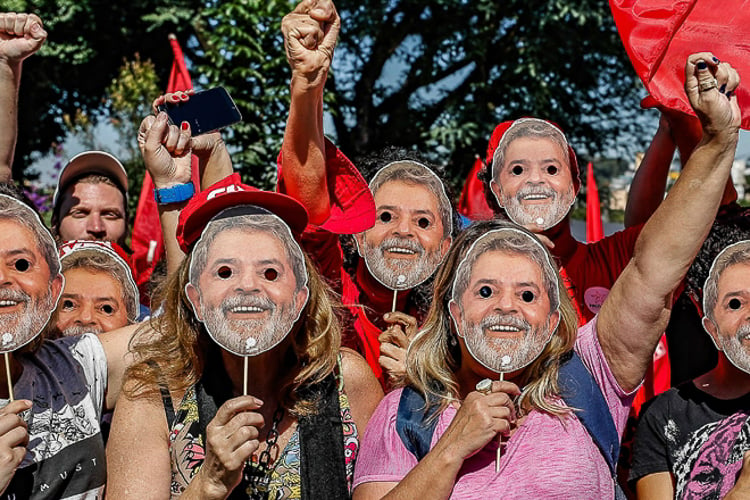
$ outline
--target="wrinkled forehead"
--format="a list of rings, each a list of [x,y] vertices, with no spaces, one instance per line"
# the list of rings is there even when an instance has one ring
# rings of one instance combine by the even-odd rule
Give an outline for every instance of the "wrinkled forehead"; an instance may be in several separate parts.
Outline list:
[[[521,230],[509,228],[490,231],[483,235],[472,244],[465,256],[458,265],[453,286],[453,300],[459,299],[458,294],[463,293],[470,282],[473,282],[492,272],[502,272],[502,269],[490,269],[485,266],[476,266],[482,256],[496,253],[514,257],[524,258],[536,268],[543,283],[549,280],[553,281],[546,291],[555,294],[549,299],[553,302],[558,303],[557,292],[558,288],[556,268],[552,264],[546,251],[540,242]]]
[[[448,234],[452,233],[452,206],[443,182],[438,175],[429,168],[421,163],[411,160],[400,160],[388,164],[379,170],[368,184],[374,197],[378,197],[378,193],[386,186],[393,187],[395,183],[401,183],[407,186],[421,188],[428,194],[431,202],[438,211],[446,227]],[[405,202],[410,200],[399,200]],[[381,204],[376,199],[376,203]]]
[[[222,212],[208,223],[194,248],[191,263],[191,277],[197,278],[196,272],[204,273],[208,263],[223,259],[247,262],[252,262],[256,265],[277,263],[290,270],[299,287],[307,283],[306,266],[302,249],[292,235],[288,226],[276,215],[269,213],[223,217]]]
[[[551,123],[544,120],[533,118],[523,118],[513,122],[502,135],[493,154],[493,159],[492,163],[493,173],[496,174],[504,167],[500,163],[500,158],[504,157],[510,145],[517,140],[521,139],[542,140],[546,140],[552,142],[558,148],[563,164],[570,168],[570,160],[568,152],[569,144],[565,135],[560,129]]]
[[[22,249],[35,254],[40,257],[40,262],[46,270],[51,272],[47,258],[56,258],[59,270],[59,258],[55,244],[51,234],[36,213],[23,203],[11,197],[0,194],[0,223],[4,226],[0,238],[0,252],[4,253],[17,251]]]

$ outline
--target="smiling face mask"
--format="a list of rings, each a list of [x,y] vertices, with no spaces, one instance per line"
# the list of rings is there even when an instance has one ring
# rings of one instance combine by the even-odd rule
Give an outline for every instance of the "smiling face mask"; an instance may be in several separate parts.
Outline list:
[[[59,274],[60,264],[53,238],[36,214],[26,205],[6,195],[0,195],[0,262],[3,285],[0,289],[0,353],[11,352],[29,343],[42,332],[56,306],[63,284],[63,277]]]
[[[750,241],[742,241],[726,247],[716,258],[713,263],[703,289],[704,327],[711,337],[715,345],[727,358],[735,366],[746,373],[750,373],[750,270]]]
[[[206,227],[191,256],[190,282],[185,289],[196,316],[204,325],[211,338],[228,351],[240,356],[255,356],[268,351],[284,340],[294,326],[308,300],[307,271],[302,251],[284,222],[272,213],[227,216],[227,212],[234,213],[234,209],[228,209],[214,217]]]
[[[458,334],[463,340],[471,356],[486,368],[498,373],[507,373],[519,370],[534,361],[541,353],[556,329],[559,319],[559,303],[557,273],[541,244],[525,233],[514,229],[502,229],[489,232],[478,239],[471,247],[457,268],[449,310]]]
[[[576,198],[576,189],[572,174],[568,142],[561,131],[546,121],[532,118],[518,119],[506,130],[499,142],[493,158],[491,187],[497,201],[513,222],[535,232],[544,231],[560,223],[567,215]]]
[[[368,271],[380,283],[393,290],[407,290],[419,285],[431,277],[450,247],[452,227],[452,209],[442,182],[430,169],[420,163],[408,160],[403,160],[386,165],[375,176],[369,185],[375,199],[377,214],[375,226],[367,231],[356,236],[359,253],[364,259]]]

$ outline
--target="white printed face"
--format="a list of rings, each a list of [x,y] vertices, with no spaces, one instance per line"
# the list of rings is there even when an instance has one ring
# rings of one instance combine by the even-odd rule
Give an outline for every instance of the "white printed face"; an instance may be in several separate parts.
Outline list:
[[[50,269],[34,235],[28,228],[13,220],[0,220],[0,262],[0,353],[11,352],[23,346],[38,336],[49,320],[61,290],[63,279],[59,276],[50,281]]]
[[[359,248],[369,272],[382,284],[393,290],[403,290],[413,288],[428,279],[434,272],[450,246],[451,238],[444,238],[444,228],[440,214],[438,197],[426,186],[394,180],[384,183],[374,195],[377,212],[376,224],[372,228],[356,236]]]
[[[188,285],[187,292],[197,316],[204,324],[210,336],[225,349],[240,356],[254,356],[270,350],[281,342],[291,331],[307,301],[308,293],[306,282],[299,288],[292,264],[287,256],[289,251],[297,251],[301,255],[301,249],[285,249],[283,240],[268,232],[240,228],[225,230],[216,236],[208,251],[206,266],[200,275],[198,283]]]
[[[550,139],[522,137],[512,141],[506,148],[502,165],[494,173],[495,177],[491,186],[500,206],[504,208],[509,218],[514,222],[533,232],[540,232],[555,226],[564,219],[575,199],[575,188],[571,173],[568,154],[558,143]]]
[[[719,277],[717,284],[717,302],[713,312],[715,322],[705,317],[704,325],[718,347],[736,367],[750,374],[750,263],[745,262],[732,265],[726,268]]]
[[[477,257],[471,270],[468,285],[460,296],[455,295],[449,307],[458,331],[472,357],[485,367],[497,373],[510,373],[527,366],[539,356],[550,339],[559,319],[558,310],[550,311],[551,305],[541,268],[536,262],[524,255],[493,249]],[[467,255],[467,260],[472,255],[471,250]]]

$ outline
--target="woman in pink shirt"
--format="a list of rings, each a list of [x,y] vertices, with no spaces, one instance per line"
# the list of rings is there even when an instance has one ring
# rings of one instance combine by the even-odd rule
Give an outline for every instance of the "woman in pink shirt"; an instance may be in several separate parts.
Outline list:
[[[603,396],[618,434],[622,431],[634,392],[638,387],[670,314],[671,296],[697,252],[715,216],[730,171],[738,136],[740,113],[734,91],[740,81],[736,71],[707,52],[690,55],[686,65],[686,92],[703,126],[704,136],[666,199],[643,228],[632,259],[615,284],[597,316],[578,331],[575,313],[547,250],[528,231],[500,221],[477,224],[458,237],[435,278],[434,301],[423,329],[410,346],[407,361],[407,388],[429,402],[424,425],[435,424],[425,455],[419,460],[398,432],[401,390],[392,392],[383,400],[368,424],[355,472],[354,499],[387,498],[615,498],[615,485],[608,463],[577,415],[562,399],[558,382],[558,368],[574,353],[580,359]],[[520,169],[544,160],[532,149],[518,152]]]

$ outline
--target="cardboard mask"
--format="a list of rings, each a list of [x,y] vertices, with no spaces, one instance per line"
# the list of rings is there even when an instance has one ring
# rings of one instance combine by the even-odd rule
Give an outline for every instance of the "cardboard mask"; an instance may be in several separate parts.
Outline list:
[[[134,323],[140,315],[140,298],[138,288],[133,277],[133,272],[127,261],[127,256],[121,247],[115,243],[108,241],[72,240],[64,242],[59,248],[59,252],[61,264],[65,264],[66,260],[76,255],[97,253],[104,256],[109,259],[121,268],[125,281],[121,286],[126,287],[134,298],[134,302],[131,308],[127,311],[128,319]]]
[[[32,341],[42,332],[56,307],[65,279],[59,274],[60,263],[54,239],[35,212],[19,201],[6,195],[0,195],[0,255],[4,278],[11,285],[0,288],[0,353],[12,352]]]
[[[379,282],[391,290],[407,290],[419,285],[431,277],[447,252],[452,232],[452,209],[443,184],[437,175],[421,163],[409,160],[401,160],[387,165],[378,171],[369,184],[373,194],[392,189],[400,183],[405,189],[424,188],[418,195],[429,193],[435,197],[434,209],[428,204],[410,207],[408,203],[415,200],[395,199],[386,207],[378,206],[375,226],[357,237],[358,249],[370,273]],[[429,250],[422,245],[425,239],[440,239],[435,249]],[[411,234],[404,235],[401,228],[408,227]],[[412,194],[407,192],[404,196]]]
[[[728,246],[717,255],[711,267],[703,289],[703,310],[705,315],[702,321],[704,328],[709,334],[718,350],[722,351],[733,365],[746,373],[750,373],[750,322],[747,318],[750,310],[750,250],[750,240],[745,240]]]
[[[558,274],[542,244],[523,231],[510,228],[491,231],[475,241],[456,269],[449,310],[459,336],[462,337],[471,356],[486,368],[497,373],[509,373],[527,366],[539,356],[557,328],[559,316]]]
[[[523,118],[514,121],[505,131],[499,141],[494,153],[492,165],[493,192],[498,203],[503,208],[510,219],[517,224],[533,231],[543,231],[555,226],[565,218],[576,198],[577,185],[572,166],[567,163],[555,164],[507,165],[514,174],[508,174],[515,176],[515,169],[519,170],[519,179],[523,179],[522,185],[510,186],[508,182],[500,182],[500,176],[507,158],[500,159],[506,154],[508,145],[516,140],[525,138],[550,141],[557,154],[557,145],[561,150],[560,158],[565,162],[569,162],[570,150],[566,137],[561,130],[549,122],[535,118]],[[569,175],[570,181],[567,185],[556,188],[549,184],[547,179],[551,177],[548,173],[539,173],[538,176],[530,177],[531,173],[526,169],[547,169],[554,168],[558,175]],[[547,135],[540,135],[540,133],[553,135],[554,139]]]
[[[212,218],[203,231],[191,254],[190,279],[186,291],[197,318],[202,322],[211,338],[226,350],[240,356],[256,356],[272,349],[288,335],[299,318],[309,296],[307,271],[302,250],[294,239],[288,226],[278,217],[259,207],[249,207],[253,213],[243,212],[244,206],[224,210]]]

